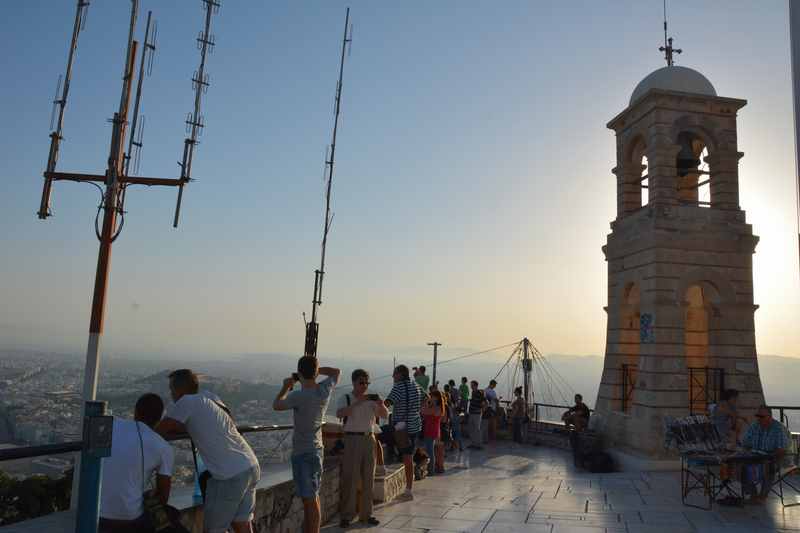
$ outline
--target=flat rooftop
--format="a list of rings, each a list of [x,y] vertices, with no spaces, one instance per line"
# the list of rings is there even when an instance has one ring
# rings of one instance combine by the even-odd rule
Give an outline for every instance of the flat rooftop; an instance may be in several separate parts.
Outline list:
[[[715,506],[712,511],[699,510],[680,504],[680,472],[631,471],[607,474],[592,474],[574,468],[570,452],[543,446],[517,445],[504,440],[482,450],[448,455],[446,474],[431,477],[415,484],[413,501],[405,502],[396,501],[377,507],[375,513],[382,523],[380,527],[369,528],[370,533],[432,533],[449,532],[494,533],[745,533],[784,531],[800,531],[800,507],[783,509],[778,499],[772,495],[765,506],[747,506],[740,508]],[[70,513],[56,514],[1,528],[2,533],[73,533],[74,527]],[[260,485],[273,484],[289,478],[288,470],[279,468],[265,476]],[[179,490],[172,502],[179,507],[190,502],[188,495]],[[322,529],[326,533],[339,533],[338,519]],[[359,531],[363,526],[355,524],[346,531]]]
[[[571,453],[553,448],[511,444],[505,440],[482,451],[449,456],[446,473],[415,483],[413,502],[394,501],[378,508],[375,514],[382,522],[380,527],[368,529],[372,533],[468,532],[473,533],[675,533],[694,532],[745,533],[783,531],[800,531],[800,506],[783,510],[778,499],[772,496],[766,505],[738,508],[715,506],[712,512],[683,506],[680,499],[680,472],[624,472],[608,474],[591,474],[573,468]],[[344,531],[333,524],[322,529],[327,533]],[[360,525],[346,530],[358,530]]]

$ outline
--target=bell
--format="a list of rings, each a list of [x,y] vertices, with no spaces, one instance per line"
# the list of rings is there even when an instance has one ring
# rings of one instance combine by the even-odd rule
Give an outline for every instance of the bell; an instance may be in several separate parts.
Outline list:
[[[677,173],[679,177],[683,177],[690,173],[690,171],[697,169],[701,162],[697,157],[693,149],[691,139],[690,139],[684,137],[680,139],[681,143],[681,148],[676,161]]]

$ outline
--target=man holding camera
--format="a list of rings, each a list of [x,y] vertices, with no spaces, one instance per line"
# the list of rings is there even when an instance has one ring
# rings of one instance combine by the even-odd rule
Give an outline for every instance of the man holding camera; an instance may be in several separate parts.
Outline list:
[[[319,367],[317,358],[312,356],[302,356],[298,362],[298,372],[285,379],[282,388],[273,402],[273,408],[277,411],[292,409],[294,416],[293,446],[291,462],[297,495],[303,500],[304,514],[304,533],[316,533],[320,531],[321,514],[319,492],[321,485],[323,462],[323,451],[322,428],[331,393],[339,378],[340,370],[335,368]],[[289,393],[298,381],[302,384],[300,390]],[[327,377],[319,383],[315,382],[319,374]]]
[[[376,463],[375,452],[376,444],[373,430],[376,417],[383,418],[388,417],[388,411],[378,394],[367,394],[369,383],[369,373],[362,369],[356,369],[351,375],[353,387],[352,392],[342,396],[338,403],[336,413],[337,417],[343,420],[344,442],[344,449],[342,471],[341,515],[340,528],[347,528],[356,515],[357,488],[361,487],[361,495],[359,509],[359,518],[361,522],[371,525],[378,525],[379,521],[372,516],[373,502],[373,488]]]

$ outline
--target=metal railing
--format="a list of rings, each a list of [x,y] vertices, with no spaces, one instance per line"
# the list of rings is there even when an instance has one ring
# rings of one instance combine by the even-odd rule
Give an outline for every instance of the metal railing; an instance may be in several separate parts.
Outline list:
[[[69,442],[45,445],[12,448],[0,450],[0,462],[8,461],[12,460],[54,455],[63,453],[80,452],[84,446],[82,441]],[[242,425],[236,427],[240,434],[257,433],[263,433],[275,431],[283,431],[293,429],[293,425]],[[189,435],[185,433],[170,436],[166,440],[171,442],[190,439]]]

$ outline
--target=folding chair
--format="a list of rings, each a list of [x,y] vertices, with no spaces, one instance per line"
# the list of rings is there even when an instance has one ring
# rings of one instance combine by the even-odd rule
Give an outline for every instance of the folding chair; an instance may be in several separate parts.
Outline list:
[[[782,464],[778,466],[775,480],[770,488],[771,492],[779,497],[784,508],[800,505],[800,500],[787,504],[785,501],[785,487],[790,489],[800,496],[800,479],[796,479],[795,476],[800,476],[800,456],[798,442],[800,435],[796,434],[791,434],[784,426],[784,429],[787,435],[789,444]]]
[[[715,498],[727,487],[716,471],[722,464],[721,452],[725,451],[725,445],[713,423],[704,415],[692,415],[686,418],[676,419],[665,417],[665,448],[676,447],[681,457],[681,498],[684,505],[711,511]],[[688,502],[689,495],[698,491],[702,491],[706,505],[698,505]]]

